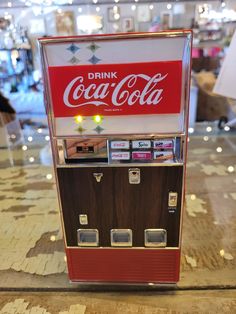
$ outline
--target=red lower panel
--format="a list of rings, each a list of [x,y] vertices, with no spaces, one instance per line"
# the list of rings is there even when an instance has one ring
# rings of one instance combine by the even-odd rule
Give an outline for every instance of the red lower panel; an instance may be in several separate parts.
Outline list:
[[[176,283],[179,279],[180,253],[180,249],[118,249],[101,248],[97,249],[75,248],[68,248],[66,250],[68,265],[69,277],[71,281],[96,282],[109,282],[144,283],[152,282],[153,283]]]

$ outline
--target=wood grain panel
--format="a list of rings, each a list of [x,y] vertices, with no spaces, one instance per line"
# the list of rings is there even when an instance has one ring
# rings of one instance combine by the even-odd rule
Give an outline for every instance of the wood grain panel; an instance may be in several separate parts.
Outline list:
[[[112,179],[112,168],[67,168],[65,169],[58,169],[58,176],[62,207],[67,243],[69,245],[77,246],[77,229],[82,228],[94,228],[99,230],[100,245],[110,246],[110,239],[106,234],[107,227],[112,225],[112,217],[113,197],[111,193]],[[87,226],[81,226],[79,223],[79,214],[87,214],[89,225]],[[92,173],[99,173],[100,171],[104,174],[100,183],[97,183]]]
[[[153,228],[163,228],[167,230],[167,234],[168,246],[178,246],[181,202],[183,166],[175,167],[145,167],[141,168],[141,183],[137,185],[129,184],[128,175],[129,167],[111,168],[58,168],[58,175],[60,192],[67,242],[69,246],[77,246],[77,238],[76,229],[84,227],[79,224],[79,214],[88,214],[89,224],[84,228],[95,228],[99,230],[100,246],[110,246],[110,230],[114,228],[128,228],[133,230],[133,246],[144,246],[144,229]],[[169,213],[168,208],[168,194],[170,190],[178,193],[178,204],[175,213]],[[102,172],[103,176],[100,183],[96,182],[93,172]]]

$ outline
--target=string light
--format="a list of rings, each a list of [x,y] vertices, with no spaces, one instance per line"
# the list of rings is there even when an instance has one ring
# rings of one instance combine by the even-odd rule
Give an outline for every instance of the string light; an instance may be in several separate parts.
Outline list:
[[[233,166],[229,166],[228,168],[228,172],[230,172],[231,173],[235,171],[233,170],[235,170]]]
[[[151,10],[153,10],[154,6],[152,5],[150,5],[149,8]]]
[[[29,142],[32,142],[33,141],[33,137],[31,136],[29,136],[28,139]]]
[[[47,174],[46,177],[48,180],[51,180],[53,176],[51,175],[53,174]]]
[[[207,132],[211,132],[212,131],[212,127],[208,126],[206,129]]]
[[[219,154],[220,153],[223,151],[222,147],[217,147],[216,150]]]
[[[100,7],[96,7],[96,12],[99,12],[100,11]]]
[[[25,151],[29,148],[25,145],[23,145],[22,148],[23,151]]]
[[[191,128],[191,126],[188,130],[190,134],[194,133],[194,128]]]
[[[29,162],[33,163],[35,159],[34,157],[30,157],[29,160]]]
[[[223,9],[226,5],[227,4],[223,1],[222,0],[221,6]]]
[[[204,141],[208,141],[209,139],[209,137],[208,136],[204,136],[203,139]]]
[[[131,8],[132,11],[135,11],[136,9],[136,5],[132,5]]]
[[[50,239],[53,243],[56,239],[55,235],[52,235],[50,238]]]
[[[167,5],[167,9],[169,10],[173,7],[172,6],[169,2]]]

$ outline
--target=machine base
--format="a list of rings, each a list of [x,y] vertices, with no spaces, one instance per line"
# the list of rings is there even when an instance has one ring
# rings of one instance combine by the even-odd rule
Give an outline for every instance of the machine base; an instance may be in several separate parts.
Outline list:
[[[87,282],[128,283],[176,283],[179,279],[180,257],[180,249],[176,248],[177,249],[141,249],[99,248],[67,248],[66,250],[68,267],[69,277],[72,282]]]

